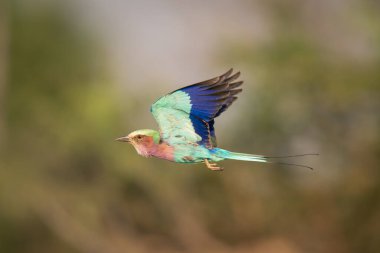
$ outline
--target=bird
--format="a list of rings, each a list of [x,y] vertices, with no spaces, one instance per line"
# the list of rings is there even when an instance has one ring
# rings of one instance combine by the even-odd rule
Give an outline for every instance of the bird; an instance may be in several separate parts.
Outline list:
[[[307,154],[288,156],[281,156],[273,157],[261,155],[238,153],[219,148],[217,146],[215,131],[215,119],[228,109],[237,99],[237,95],[242,92],[241,86],[244,81],[237,81],[240,76],[240,72],[233,73],[232,68],[225,73],[219,76],[181,88],[161,97],[151,105],[150,111],[157,122],[159,127],[159,131],[150,129],[142,129],[134,131],[125,136],[116,139],[117,141],[131,143],[139,155],[146,157],[154,157],[184,164],[204,163],[209,170],[216,171],[224,170],[217,163],[223,160],[230,159],[265,163],[272,162],[271,159],[276,158],[283,158],[318,154]],[[313,169],[309,166],[289,163],[277,162],[281,164],[298,166]]]

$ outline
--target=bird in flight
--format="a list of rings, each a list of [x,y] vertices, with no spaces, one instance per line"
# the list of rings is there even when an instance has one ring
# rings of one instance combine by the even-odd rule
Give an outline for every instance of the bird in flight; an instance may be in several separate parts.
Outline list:
[[[229,108],[237,98],[236,95],[242,91],[241,86],[244,81],[237,81],[240,75],[240,71],[234,74],[232,68],[223,75],[204,81],[178,89],[158,99],[151,107],[151,112],[159,126],[159,131],[148,129],[137,130],[123,137],[116,139],[118,141],[127,142],[133,145],[137,153],[145,157],[155,157],[179,163],[204,163],[209,170],[220,171],[224,169],[216,164],[216,162],[228,159],[268,163],[273,158],[277,158],[294,157],[295,156],[276,157],[271,157],[260,155],[248,154],[233,152],[223,149],[217,147],[214,125],[214,119],[220,115]],[[304,165],[285,163],[280,164],[300,166],[312,169],[311,167]],[[294,156],[315,155],[317,154],[303,154]]]

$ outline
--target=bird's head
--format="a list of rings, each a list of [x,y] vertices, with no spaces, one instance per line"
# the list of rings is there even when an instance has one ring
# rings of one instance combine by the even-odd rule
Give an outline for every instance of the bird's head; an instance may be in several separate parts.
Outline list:
[[[159,144],[160,140],[160,136],[159,132],[154,130],[148,129],[143,129],[141,130],[137,130],[133,132],[132,132],[126,136],[115,139],[118,141],[125,142],[127,142],[133,145],[137,152],[141,155],[145,156],[149,156],[150,147],[151,149],[155,144]]]

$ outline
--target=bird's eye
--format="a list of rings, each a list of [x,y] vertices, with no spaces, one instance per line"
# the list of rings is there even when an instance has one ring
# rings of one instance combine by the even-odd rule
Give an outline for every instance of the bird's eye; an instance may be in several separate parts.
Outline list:
[[[139,135],[138,134],[137,139],[141,140],[143,138],[141,137],[143,136]]]

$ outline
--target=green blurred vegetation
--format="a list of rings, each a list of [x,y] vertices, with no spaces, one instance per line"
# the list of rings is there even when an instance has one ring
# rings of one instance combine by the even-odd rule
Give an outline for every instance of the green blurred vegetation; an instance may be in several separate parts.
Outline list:
[[[0,89],[1,106],[0,115],[1,158],[0,167],[0,252],[376,252],[380,251],[380,177],[379,173],[380,155],[380,24],[379,5],[372,1],[361,1],[347,17],[358,20],[357,27],[370,32],[375,54],[368,59],[355,59],[323,46],[310,27],[302,22],[300,1],[266,1],[266,7],[273,17],[273,39],[254,45],[236,40],[222,45],[217,66],[241,65],[245,80],[255,80],[255,87],[246,87],[243,95],[250,98],[240,109],[236,124],[230,124],[224,134],[217,132],[224,141],[224,147],[252,153],[283,154],[316,151],[322,156],[301,160],[316,167],[312,172],[295,168],[227,161],[223,166],[227,168],[223,173],[215,174],[198,165],[182,165],[138,157],[131,148],[114,142],[114,138],[130,129],[137,114],[149,112],[139,108],[139,97],[121,95],[108,69],[107,58],[101,44],[91,35],[71,24],[56,2],[33,8],[21,1],[2,2],[2,25],[0,29],[2,55]]]

